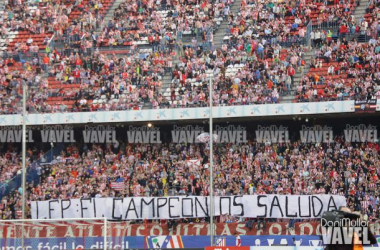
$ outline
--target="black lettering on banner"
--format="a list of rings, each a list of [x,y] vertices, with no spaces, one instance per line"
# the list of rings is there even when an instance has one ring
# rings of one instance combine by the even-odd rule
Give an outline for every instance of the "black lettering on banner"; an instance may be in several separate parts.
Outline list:
[[[63,199],[65,200],[61,200],[61,218],[65,218],[64,215],[64,210],[70,209],[69,208],[71,205],[71,200],[69,199]],[[64,207],[64,202],[68,202],[68,206]]]
[[[193,199],[191,198],[183,198],[182,201],[182,217],[194,217],[193,212]],[[185,215],[184,210],[185,205],[184,202],[186,200],[190,200],[191,204],[191,214],[189,215]]]
[[[288,208],[289,203],[288,198],[290,197],[286,196],[285,199],[285,204],[286,202],[285,207],[285,211],[286,217],[297,217],[297,213],[293,214],[290,214],[288,213],[289,211],[288,212],[289,208],[288,210],[289,206]]]
[[[307,215],[302,215],[301,210],[301,196],[299,196],[298,199],[299,213],[299,217],[311,217],[311,207],[310,196],[308,196],[308,200],[309,202],[308,206],[309,210],[309,214]]]
[[[160,217],[160,213],[159,212],[160,208],[165,206],[167,203],[167,198],[158,198],[157,201],[157,215],[158,219]],[[164,200],[165,202],[165,203],[161,205],[160,202],[160,200]]]
[[[283,214],[283,212],[281,208],[280,203],[277,196],[274,196],[273,200],[272,200],[270,212],[270,217],[272,217],[272,213],[273,209],[275,206],[279,208],[279,210],[281,213],[281,217],[285,216]],[[276,200],[276,205],[275,203]]]
[[[216,214],[233,214],[239,216],[247,216],[245,213],[245,202],[255,207],[254,216],[259,218],[266,217],[276,217],[281,218],[280,216],[288,218],[319,218],[324,211],[329,211],[336,210],[341,201],[335,202],[335,196],[329,195],[297,195],[296,197],[275,195],[271,196],[266,195],[253,195],[251,196],[229,196],[217,197],[219,200],[219,204],[215,209]],[[203,217],[209,217],[209,210],[208,197],[184,197],[160,197],[154,198],[150,197],[132,198],[112,198],[113,203],[112,211],[107,211],[107,215],[110,219],[117,220],[126,219],[136,218],[140,219],[144,216],[150,219],[158,218]],[[68,218],[73,213],[77,212],[78,216],[83,218],[89,215],[96,217],[102,216],[102,207],[97,212],[97,203],[102,202],[103,198],[96,202],[97,198],[78,199],[54,200],[32,203],[33,211],[33,219],[51,219]],[[133,210],[135,214],[135,217],[129,215]],[[124,205],[125,199],[129,203]],[[224,201],[228,199],[228,204]],[[267,199],[271,197],[272,201]],[[275,213],[276,206],[278,210]],[[75,208],[72,207],[75,203]]]
[[[198,199],[198,197],[195,197],[195,207],[196,217],[198,217],[198,208],[197,204],[199,204],[199,207],[202,209],[203,213],[207,216],[205,217],[209,217],[208,201],[208,197],[206,197],[204,198],[206,202],[205,203],[206,207],[206,211]]]
[[[222,207],[222,203],[223,199],[227,199],[229,201],[228,206],[229,209],[228,214],[231,215],[231,198],[229,197],[219,197],[219,201],[220,215],[223,215]]]
[[[131,198],[130,201],[129,205],[128,206],[127,213],[126,211],[125,219],[128,219],[128,214],[130,210],[135,211],[136,218],[139,218],[138,215],[135,204],[134,199],[135,198]],[[133,208],[131,208],[131,205],[133,205]]]
[[[85,200],[90,201],[90,204],[92,202],[91,198],[82,198],[80,199],[81,207],[81,218],[84,218],[83,214],[83,210],[88,210],[88,207],[83,207],[83,201]]]
[[[311,199],[312,203],[313,211],[313,215],[314,217],[318,217],[320,216],[323,209],[323,203],[321,199],[318,198],[320,197],[314,196],[313,195]],[[314,201],[314,199],[317,199],[319,202],[321,206],[320,210],[319,210],[318,214],[315,213],[315,209],[316,205]]]
[[[96,213],[96,199],[93,199],[94,215],[94,218],[97,218]]]
[[[37,207],[36,211],[37,209],[36,213],[38,213],[36,215],[38,220],[39,218],[39,204],[38,206],[39,202],[36,201],[36,209]]]
[[[174,207],[176,207],[171,205],[171,200],[178,200],[179,202],[179,197],[169,197],[169,217],[172,218],[178,218],[181,216],[173,215],[171,213],[171,208]]]
[[[123,203],[123,199],[121,198],[113,198],[113,202],[112,213],[112,219],[119,220],[123,219],[122,218],[122,215],[121,215],[117,217],[115,216],[116,202],[117,201],[121,201],[121,203]]]
[[[265,195],[258,195],[257,197],[257,201],[258,207],[265,207],[265,211],[264,215],[257,215],[257,217],[265,217],[263,218],[267,217],[267,205],[265,204],[261,204],[260,201],[261,198],[267,198],[267,196]]]
[[[337,210],[337,207],[334,199],[333,196],[330,196],[330,198],[328,204],[327,211]],[[335,209],[330,210],[330,207],[332,207]],[[333,204],[333,206],[330,205],[331,201]]]
[[[144,204],[148,206],[151,204],[152,204],[153,219],[155,216],[155,199],[153,198],[151,198],[150,202],[146,202],[144,198],[141,198],[140,207],[140,218],[144,217],[143,216],[143,205],[144,207],[143,203]]]
[[[241,198],[244,196],[234,196],[233,201],[233,206],[237,206],[241,207],[241,213],[237,215],[240,216],[244,216],[244,207],[242,203],[238,203],[236,202],[236,198]]]
[[[51,203],[55,202],[59,203],[59,200],[52,200],[50,201],[49,202],[49,219],[52,219],[51,215],[51,211],[53,211],[55,210],[51,208]]]

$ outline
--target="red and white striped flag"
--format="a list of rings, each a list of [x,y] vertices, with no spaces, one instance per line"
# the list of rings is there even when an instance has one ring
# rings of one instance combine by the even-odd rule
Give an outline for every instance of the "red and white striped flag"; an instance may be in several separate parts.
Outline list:
[[[241,239],[239,235],[236,237],[236,246],[240,247],[241,245]]]
[[[124,182],[112,182],[111,184],[111,188],[116,189],[114,190],[120,191],[124,190],[125,185]]]
[[[171,236],[170,240],[167,246],[167,248],[183,248],[183,245],[182,240],[180,235],[174,235],[172,236]]]
[[[218,238],[217,240],[217,244],[216,245],[221,247],[224,246],[222,247],[226,246],[226,239],[224,238]]]
[[[201,163],[199,159],[190,159],[192,160],[187,160],[187,166],[191,167],[198,168],[201,166]]]

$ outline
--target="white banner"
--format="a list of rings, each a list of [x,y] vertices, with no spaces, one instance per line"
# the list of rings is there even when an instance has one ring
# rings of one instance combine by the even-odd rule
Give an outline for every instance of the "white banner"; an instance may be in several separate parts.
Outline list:
[[[175,121],[201,119],[207,119],[209,116],[209,107],[197,108],[154,109],[134,110],[104,111],[89,112],[30,114],[26,115],[26,121],[27,125],[68,124],[86,124],[90,122],[96,124],[119,122],[133,122],[171,120]],[[286,103],[259,105],[242,105],[232,106],[214,107],[212,112],[214,118],[251,117],[279,116],[284,115],[304,115],[315,114],[338,113],[351,113],[355,112],[354,100],[348,100],[346,101],[312,102],[304,103]],[[22,117],[19,113],[14,115],[0,115],[0,126],[17,126],[22,124]],[[380,111],[380,105],[377,105],[375,110]]]
[[[170,219],[200,217],[208,217],[210,213],[210,198],[202,196],[174,196],[172,197],[139,197],[117,198],[97,198],[41,201],[35,201],[31,203],[32,211],[32,219],[39,219],[80,218],[101,218],[105,217],[111,220],[156,219]],[[341,206],[346,205],[346,200],[344,196],[328,195],[245,195],[243,196],[231,196],[215,197],[215,216],[227,214],[243,217],[286,218],[316,218],[320,217],[324,211],[329,211],[337,209]]]

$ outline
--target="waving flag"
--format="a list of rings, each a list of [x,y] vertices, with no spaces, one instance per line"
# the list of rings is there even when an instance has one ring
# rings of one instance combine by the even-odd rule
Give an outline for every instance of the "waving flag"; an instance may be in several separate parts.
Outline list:
[[[200,165],[201,167],[201,163],[199,159],[190,159],[192,160],[187,160],[187,166],[192,167],[196,167],[197,169]]]
[[[200,142],[207,143],[209,143],[210,139],[210,134],[207,132],[200,134],[197,138]],[[214,134],[213,135],[213,140],[215,143],[218,139],[218,135]]]
[[[111,188],[115,189],[113,190],[122,191],[125,187],[125,183],[123,182],[112,182],[111,184]]]
[[[239,235],[236,237],[236,246],[240,247],[241,245],[241,239]]]

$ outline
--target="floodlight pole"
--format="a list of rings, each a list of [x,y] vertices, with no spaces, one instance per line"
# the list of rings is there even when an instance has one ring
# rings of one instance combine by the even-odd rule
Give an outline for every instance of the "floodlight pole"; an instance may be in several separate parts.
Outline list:
[[[212,93],[213,95],[212,83],[213,85],[213,79],[214,78],[210,77],[209,82],[209,130],[210,140],[209,144],[210,152],[210,163],[209,168],[210,180],[209,187],[210,185],[209,191],[210,189],[210,238],[211,244],[209,245],[213,246],[214,244],[214,200],[213,181],[214,183],[213,176],[213,120],[212,116],[213,98]]]
[[[26,216],[25,206],[26,204],[26,187],[25,189],[26,183],[26,105],[27,87],[25,83],[23,83],[23,96],[22,125],[22,219],[24,220]],[[22,249],[26,249],[24,247],[24,229],[23,224],[21,228],[22,234]]]

